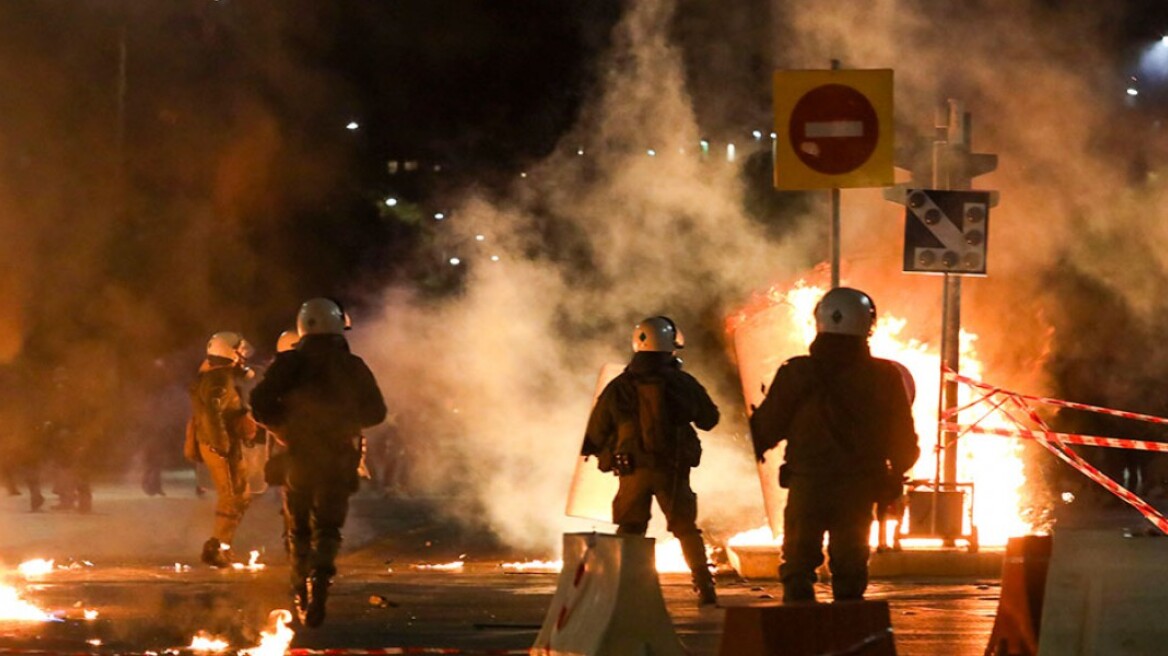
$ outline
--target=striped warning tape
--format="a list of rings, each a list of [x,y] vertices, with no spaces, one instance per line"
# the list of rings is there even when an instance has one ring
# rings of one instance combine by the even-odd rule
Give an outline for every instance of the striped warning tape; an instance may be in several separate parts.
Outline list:
[[[1034,438],[1040,435],[1046,439],[1059,441],[1069,444],[1162,452],[1168,452],[1168,443],[1143,440],[1104,437],[1089,435],[1065,433],[1043,430],[1033,430],[1023,431],[1017,428],[1004,428],[979,426],[946,422],[939,425],[943,431],[963,432],[1010,437]]]
[[[1074,409],[1159,424],[1168,424],[1168,418],[1145,414],[1106,408],[1080,403],[1045,397],[1027,395],[1005,390],[959,374],[947,367],[944,370],[946,378],[987,392],[1005,394],[1024,400],[1065,408]]]
[[[1057,433],[1052,430],[1028,401],[1044,403],[1155,423],[1168,423],[1164,418],[1097,407],[1054,399],[1019,394],[960,375],[946,367],[945,375],[952,380],[986,392],[980,399],[967,405],[966,408],[998,398],[993,408],[1002,410],[1000,415],[1010,420],[1015,426],[1014,430],[1006,429],[1010,435],[1034,440],[1072,467],[1134,508],[1148,521],[1168,535],[1168,518],[1141,498],[1109,477],[1070,448],[1067,443],[1083,443],[1088,438],[1110,443],[1097,445],[1119,448],[1138,448],[1131,445],[1138,442],[1144,445],[1157,444],[1152,442]],[[957,427],[964,432],[988,432],[995,435],[995,429],[984,429],[976,424],[964,426],[940,422],[939,429],[943,431],[945,426]],[[1040,428],[1036,430],[1025,425],[1002,406],[1008,404],[1024,414],[1027,419]],[[955,410],[943,415],[942,419],[953,419]],[[1065,441],[1064,436],[1073,439]]]
[[[286,656],[381,656],[406,655],[411,656],[434,655],[489,656],[516,656],[529,654],[529,649],[510,650],[500,649],[474,650],[432,647],[389,647],[387,648],[340,648],[318,649],[298,648],[290,649],[286,652]],[[0,654],[7,654],[23,656],[109,656],[114,653],[120,656],[157,656],[161,654],[177,655],[183,653],[207,653],[205,652],[194,652],[188,649],[147,650],[138,652],[116,651],[81,651],[42,649],[0,648]]]

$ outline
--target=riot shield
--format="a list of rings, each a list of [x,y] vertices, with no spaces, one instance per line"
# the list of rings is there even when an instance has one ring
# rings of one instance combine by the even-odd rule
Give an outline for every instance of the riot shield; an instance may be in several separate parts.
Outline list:
[[[612,523],[612,502],[619,485],[619,479],[611,473],[601,472],[597,467],[596,458],[577,455],[577,462],[567,500],[566,511],[567,516]],[[593,399],[593,407],[600,394],[608,384],[624,370],[624,364],[607,363],[602,367],[598,377]]]

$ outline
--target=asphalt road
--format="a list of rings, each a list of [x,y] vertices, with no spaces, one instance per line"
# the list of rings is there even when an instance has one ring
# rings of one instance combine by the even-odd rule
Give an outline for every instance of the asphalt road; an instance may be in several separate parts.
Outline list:
[[[210,499],[199,499],[184,485],[168,485],[170,497],[148,498],[131,485],[102,486],[92,515],[56,512],[28,513],[24,497],[0,499],[0,559],[8,567],[6,580],[37,606],[60,615],[63,621],[39,623],[0,622],[0,652],[137,653],[184,648],[200,630],[226,638],[235,649],[254,646],[271,610],[289,607],[277,504],[274,495],[259,496],[237,541],[262,550],[263,571],[218,571],[196,564],[197,551],[210,516]],[[500,563],[525,558],[501,547],[488,536],[437,520],[427,500],[389,501],[370,496],[356,497],[344,552],[325,625],[313,630],[296,627],[292,648],[323,649],[445,648],[472,653],[521,653],[533,644],[558,582],[555,573],[506,573]],[[999,590],[997,580],[900,578],[874,581],[868,598],[888,600],[900,656],[983,654],[993,621]],[[694,655],[717,654],[726,606],[774,600],[778,595],[777,581],[744,581],[731,570],[719,574],[720,607],[698,609],[685,574],[663,574],[660,579],[668,610],[683,645]],[[55,558],[58,568],[43,577],[26,580],[14,574],[10,567],[32,557]],[[461,557],[464,564],[457,570],[424,569],[426,565],[448,563]],[[86,608],[99,611],[96,621],[83,619]]]

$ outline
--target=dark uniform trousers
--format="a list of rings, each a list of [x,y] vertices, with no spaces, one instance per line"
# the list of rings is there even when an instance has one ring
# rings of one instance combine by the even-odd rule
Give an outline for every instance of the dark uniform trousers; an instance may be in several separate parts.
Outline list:
[[[284,489],[284,511],[287,546],[292,562],[292,580],[299,583],[309,576],[321,576],[330,578],[336,574],[335,562],[342,543],[341,531],[346,521],[350,497],[356,490],[359,483],[356,470],[360,452],[346,448],[335,452],[289,453],[289,469]]]
[[[651,516],[652,501],[655,496],[667,520],[667,529],[678,539],[686,561],[696,578],[708,576],[707,562],[702,534],[696,525],[697,511],[697,497],[690,485],[690,467],[638,467],[630,474],[620,477],[618,491],[613,501],[613,520],[618,526],[618,534],[644,535],[647,531]]]
[[[815,597],[813,584],[817,581],[816,569],[824,563],[823,550],[824,533],[830,533],[828,552],[832,591],[834,600],[861,599],[867,587],[870,531],[874,506],[874,482],[865,478],[851,478],[841,475],[832,478],[803,476],[792,476],[784,513],[783,561],[779,571],[784,590],[784,601],[812,601]]]

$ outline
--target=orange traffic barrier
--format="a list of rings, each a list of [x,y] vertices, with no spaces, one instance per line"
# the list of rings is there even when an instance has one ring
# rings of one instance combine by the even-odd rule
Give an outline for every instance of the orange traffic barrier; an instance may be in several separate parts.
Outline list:
[[[718,656],[822,656],[829,655],[896,656],[895,644],[887,602],[866,600],[829,603],[761,604],[727,607]]]
[[[1044,596],[1052,546],[1051,536],[1025,536],[1009,539],[1003,563],[999,606],[985,655],[990,656],[1033,656],[1037,654]]]

